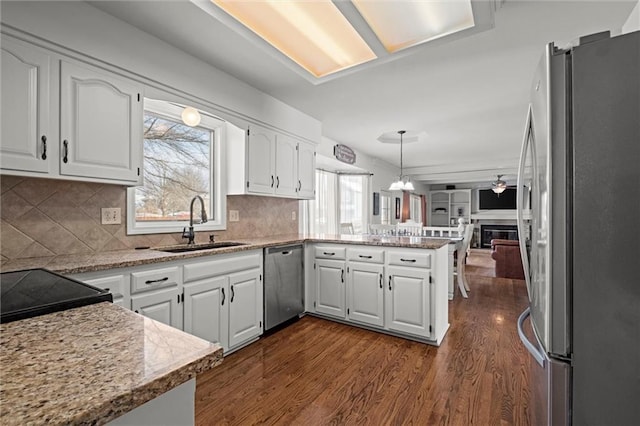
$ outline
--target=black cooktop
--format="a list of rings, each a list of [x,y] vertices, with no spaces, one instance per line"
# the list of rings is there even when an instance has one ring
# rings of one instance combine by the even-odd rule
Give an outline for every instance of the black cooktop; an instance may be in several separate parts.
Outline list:
[[[0,274],[0,323],[14,321],[87,305],[106,301],[113,302],[112,294],[107,291],[55,273],[45,269],[31,269],[13,272],[7,272]]]

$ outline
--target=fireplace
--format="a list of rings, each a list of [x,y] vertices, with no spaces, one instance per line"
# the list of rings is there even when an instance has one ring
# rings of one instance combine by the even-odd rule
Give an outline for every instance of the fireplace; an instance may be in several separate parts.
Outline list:
[[[481,225],[481,248],[491,248],[491,239],[497,239],[518,240],[518,231],[516,225]]]

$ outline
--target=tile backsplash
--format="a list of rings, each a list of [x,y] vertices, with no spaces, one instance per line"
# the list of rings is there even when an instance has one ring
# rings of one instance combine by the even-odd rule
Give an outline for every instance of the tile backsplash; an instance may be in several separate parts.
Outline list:
[[[86,254],[145,246],[160,246],[184,243],[180,233],[137,235],[126,235],[126,187],[117,185],[1,175],[0,216],[1,220],[0,237],[0,254],[2,260],[70,254]],[[298,233],[298,221],[291,219],[293,211],[298,212],[298,200],[256,196],[227,196],[227,210],[238,210],[239,222],[227,222],[227,230],[196,232],[196,242],[207,242],[209,234],[214,233],[217,240],[226,240]],[[120,207],[122,212],[122,225],[101,225],[101,209],[105,207]]]

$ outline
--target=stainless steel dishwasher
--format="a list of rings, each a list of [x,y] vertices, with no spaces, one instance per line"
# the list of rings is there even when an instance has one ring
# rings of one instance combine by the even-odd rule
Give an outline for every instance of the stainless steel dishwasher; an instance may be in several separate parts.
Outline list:
[[[286,246],[264,248],[264,272],[265,276],[264,287],[264,315],[265,331],[296,317],[304,311],[303,288],[304,283],[303,272],[303,245],[288,245]]]

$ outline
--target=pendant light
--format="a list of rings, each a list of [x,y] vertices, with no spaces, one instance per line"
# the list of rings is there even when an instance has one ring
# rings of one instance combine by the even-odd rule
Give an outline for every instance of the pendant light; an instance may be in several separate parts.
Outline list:
[[[505,181],[501,180],[501,177],[505,175],[497,175],[497,180],[494,182],[492,182],[492,188],[493,192],[497,194],[501,194],[507,188],[507,184]]]
[[[398,180],[393,182],[388,189],[391,191],[399,191],[401,190],[412,191],[415,189],[412,183],[409,178],[403,175],[403,136],[406,132],[405,130],[401,130],[397,132],[400,136],[400,174]]]

